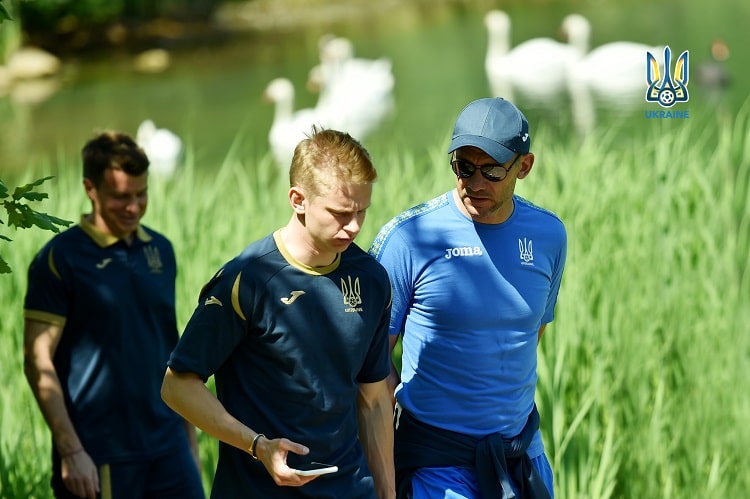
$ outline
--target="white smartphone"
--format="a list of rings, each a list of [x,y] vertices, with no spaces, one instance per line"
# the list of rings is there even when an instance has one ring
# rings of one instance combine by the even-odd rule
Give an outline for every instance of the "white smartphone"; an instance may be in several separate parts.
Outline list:
[[[301,476],[310,476],[326,474],[333,473],[338,471],[338,466],[322,463],[314,462],[304,464],[296,465],[294,472]]]

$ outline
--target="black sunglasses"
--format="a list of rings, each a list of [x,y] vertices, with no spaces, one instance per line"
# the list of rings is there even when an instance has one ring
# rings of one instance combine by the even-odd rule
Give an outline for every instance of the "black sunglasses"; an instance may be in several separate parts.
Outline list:
[[[480,171],[483,177],[490,181],[495,182],[502,181],[507,175],[518,159],[521,155],[519,152],[507,167],[497,163],[482,165],[477,165],[465,160],[456,158],[452,159],[450,163],[455,175],[460,178],[468,178],[472,176],[476,170]]]

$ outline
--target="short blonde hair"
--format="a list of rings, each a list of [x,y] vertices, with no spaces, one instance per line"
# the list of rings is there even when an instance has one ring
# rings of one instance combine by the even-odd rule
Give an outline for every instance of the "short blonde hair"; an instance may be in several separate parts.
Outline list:
[[[289,173],[290,186],[300,186],[308,196],[314,197],[325,193],[337,183],[344,182],[359,184],[365,184],[374,183],[377,179],[377,172],[373,164],[369,153],[360,142],[345,132],[313,126],[311,133],[296,146]]]

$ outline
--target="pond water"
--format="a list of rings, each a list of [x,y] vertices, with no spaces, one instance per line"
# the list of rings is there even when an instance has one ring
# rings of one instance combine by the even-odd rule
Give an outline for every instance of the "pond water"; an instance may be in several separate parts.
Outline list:
[[[40,103],[24,103],[8,96],[0,97],[0,175],[17,173],[32,163],[47,162],[53,167],[67,157],[76,160],[81,146],[96,129],[115,128],[135,134],[139,122],[148,118],[178,134],[190,145],[199,169],[217,169],[239,135],[238,153],[253,158],[268,152],[268,133],[273,117],[273,107],[260,99],[269,80],[284,75],[296,86],[295,108],[314,106],[318,96],[305,88],[308,72],[318,62],[317,41],[326,32],[351,38],[359,58],[389,57],[395,80],[393,110],[377,131],[362,141],[374,153],[394,147],[418,156],[443,143],[459,110],[467,102],[490,94],[484,65],[488,37],[483,21],[484,12],[499,6],[498,2],[465,0],[404,4],[384,1],[382,9],[348,17],[263,29],[253,28],[196,44],[174,45],[169,69],[156,75],[133,72],[131,55],[117,52],[64,61],[64,69],[55,91]],[[750,84],[750,53],[745,49],[749,44],[750,2],[739,0],[706,3],[682,0],[650,2],[580,1],[571,0],[542,6],[537,2],[502,3],[512,19],[512,46],[532,37],[557,37],[560,21],[572,11],[585,15],[592,23],[591,47],[612,41],[629,40],[655,45],[669,43],[676,55],[687,49],[690,53],[690,101],[673,108],[690,112],[689,120],[717,112],[714,98],[695,81],[699,65],[708,60],[711,40],[720,37],[727,41],[731,54],[725,63],[732,80],[720,103],[732,115],[747,101]],[[571,102],[565,97],[551,107],[518,97],[517,102],[526,112],[532,127],[545,128],[545,137],[571,133]],[[598,114],[596,126],[607,126],[608,119],[623,119],[638,128],[653,126],[645,111],[659,111],[662,107],[644,101],[629,109],[614,107]]]

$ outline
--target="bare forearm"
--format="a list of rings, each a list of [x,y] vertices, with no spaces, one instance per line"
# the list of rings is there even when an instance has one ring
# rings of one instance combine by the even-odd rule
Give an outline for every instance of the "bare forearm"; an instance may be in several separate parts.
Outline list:
[[[168,368],[162,386],[161,395],[167,405],[203,431],[224,442],[248,453],[255,439],[254,455],[261,462],[277,485],[282,486],[301,486],[316,478],[299,476],[286,465],[286,457],[289,452],[301,455],[309,454],[309,449],[303,445],[284,438],[256,438],[264,436],[246,426],[228,413],[222,404],[205,386],[202,380],[194,373],[177,373]]]
[[[393,458],[393,441],[392,408],[389,392],[383,389],[376,398],[368,400],[360,395],[358,402],[359,434],[368,463],[373,475],[377,494],[380,499],[395,498],[395,476]]]
[[[222,441],[243,450],[247,450],[256,432],[254,432],[228,413],[219,400],[208,390],[199,377],[191,374],[177,374],[169,368],[162,384],[161,395],[166,404],[197,428]]]
[[[26,319],[24,327],[24,370],[27,381],[38,404],[45,420],[51,431],[58,452],[64,455],[79,451],[83,446],[71,420],[65,402],[62,386],[53,361],[57,346],[62,336],[62,325]]]
[[[60,381],[53,365],[40,364],[31,356],[25,359],[24,369],[27,380],[44,418],[52,434],[55,445],[59,453],[64,455],[77,451],[83,447],[79,437],[73,425],[65,404]]]

